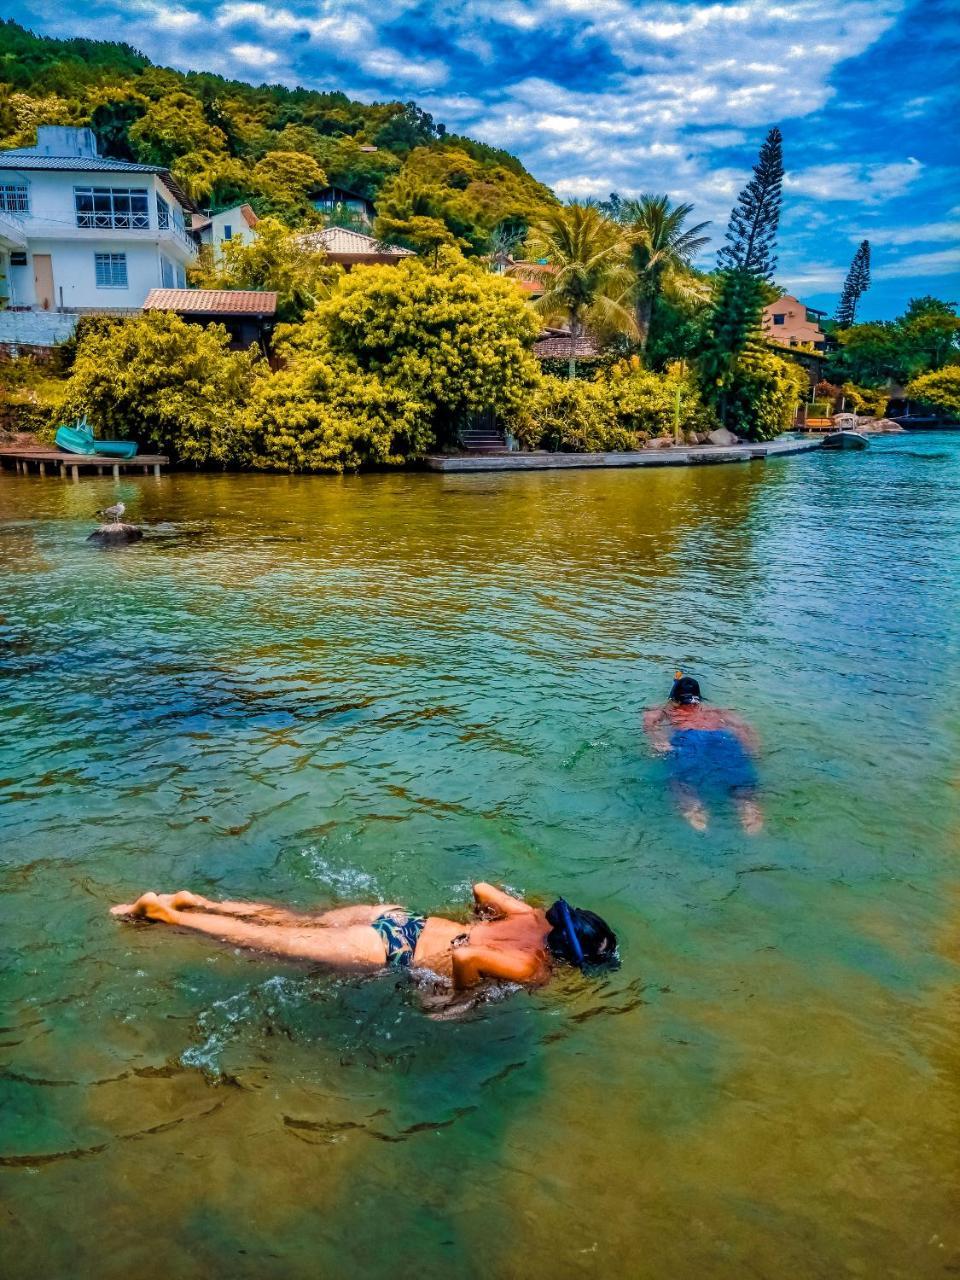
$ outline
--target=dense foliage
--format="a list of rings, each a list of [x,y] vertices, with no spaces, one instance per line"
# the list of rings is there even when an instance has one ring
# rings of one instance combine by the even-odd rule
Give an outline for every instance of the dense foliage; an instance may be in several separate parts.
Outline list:
[[[903,384],[925,372],[938,370],[960,360],[960,323],[956,305],[928,296],[911,300],[904,314],[889,322],[870,322],[832,331],[838,347],[830,353],[825,375],[833,382],[849,381],[867,387],[882,387],[890,383]]]
[[[240,464],[250,461],[250,445],[239,419],[240,410],[249,400],[259,361],[253,353],[228,351],[228,336],[222,326],[200,327],[167,313],[150,312],[127,319],[100,317],[85,320],[61,410],[66,421],[85,415],[103,438],[135,438],[180,462],[201,466]]]
[[[960,365],[952,365],[939,370],[923,374],[907,383],[906,391],[909,398],[949,418],[960,420]]]
[[[299,330],[288,332],[287,353],[322,356],[328,353],[358,373],[382,378],[399,387],[426,407],[429,425],[438,441],[455,439],[468,413],[493,409],[506,417],[519,410],[540,372],[530,350],[539,328],[513,283],[489,273],[452,252],[444,251],[436,268],[414,257],[393,266],[372,267],[347,274],[335,294],[317,307]]]
[[[683,437],[710,432],[718,423],[701,399],[695,383],[676,366],[663,376],[651,373],[634,357],[598,374],[593,381],[544,376],[510,428],[523,446],[565,452],[634,451],[653,437],[670,437],[677,431]]]

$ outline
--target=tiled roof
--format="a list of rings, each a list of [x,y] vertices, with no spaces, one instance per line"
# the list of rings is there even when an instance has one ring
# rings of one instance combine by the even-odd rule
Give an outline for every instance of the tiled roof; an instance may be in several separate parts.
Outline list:
[[[195,210],[196,206],[166,169],[161,166],[141,164],[105,157],[79,156],[56,156],[36,153],[32,148],[0,151],[0,170],[18,170],[134,174],[155,174],[160,176],[166,186],[184,208],[188,210]]]
[[[570,359],[570,333],[554,334],[540,338],[534,345],[533,352],[538,359]],[[594,359],[599,357],[600,353],[596,342],[590,335],[582,334],[576,340],[574,355],[578,359]]]
[[[394,245],[382,243],[372,236],[343,227],[331,226],[319,231],[306,233],[297,238],[304,247],[322,249],[329,254],[366,255],[379,257],[388,256],[414,256],[410,250]]]
[[[154,288],[149,293],[143,305],[143,310],[165,310],[185,314],[234,315],[272,315],[276,312],[277,294],[272,291],[177,289]]]
[[[0,168],[65,171],[116,172],[129,172],[162,174],[166,171],[160,166],[140,164],[104,157],[78,156],[55,156],[37,153],[31,149],[0,150]]]

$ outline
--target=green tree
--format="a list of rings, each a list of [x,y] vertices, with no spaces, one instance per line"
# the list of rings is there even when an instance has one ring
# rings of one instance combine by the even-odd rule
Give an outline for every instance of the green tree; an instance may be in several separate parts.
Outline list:
[[[938,370],[925,373],[911,380],[906,386],[906,393],[909,398],[953,420],[960,420],[960,365],[951,365]]]
[[[374,375],[395,386],[426,407],[431,435],[440,440],[455,440],[468,414],[490,410],[506,418],[517,412],[540,373],[530,350],[539,328],[515,286],[448,249],[441,251],[436,268],[412,257],[392,266],[371,267],[345,275],[337,291],[311,314],[302,327],[289,333],[287,351],[329,355],[363,375]]]
[[[854,324],[857,305],[862,294],[868,289],[870,282],[870,245],[868,240],[863,240],[855,254],[845,280],[836,315],[836,325],[844,330]]]
[[[201,149],[191,151],[180,157],[172,164],[171,172],[188,196],[201,207],[223,207],[247,198],[250,194],[251,184],[249,169],[239,160],[225,153]]]
[[[202,150],[220,152],[225,150],[226,138],[222,131],[210,124],[205,117],[201,103],[193,96],[184,92],[173,92],[152,103],[143,115],[129,128],[128,136],[140,162],[170,167],[178,157],[190,152]]]
[[[265,197],[266,207],[261,206],[261,212],[273,212],[289,220],[302,218],[307,206],[307,198],[310,192],[326,185],[326,175],[312,156],[292,151],[273,151],[267,153],[254,167],[251,174],[252,186]]]
[[[771,282],[777,259],[775,251],[782,197],[783,168],[782,137],[779,128],[772,128],[761,147],[751,180],[741,192],[732,213],[726,237],[728,243],[718,252],[718,264],[721,270],[739,270]]]
[[[401,174],[385,188],[378,203],[378,210],[373,229],[375,235],[384,242],[396,243],[420,253],[431,254],[436,263],[441,246],[454,246],[462,250],[470,250],[471,242],[461,233],[468,229],[456,215],[449,200],[441,188],[424,184]]]
[[[528,251],[531,257],[541,260],[539,264],[514,269],[518,276],[540,282],[545,292],[531,305],[543,320],[561,320],[570,327],[570,347],[568,378],[576,377],[576,351],[578,339],[587,331],[601,338],[621,332],[636,337],[636,323],[628,305],[631,280],[625,261],[627,248],[622,228],[603,216],[595,206],[574,203],[551,211],[535,224],[528,241]]]
[[[374,137],[374,142],[377,146],[386,148],[402,156],[417,147],[442,137],[446,131],[445,126],[436,124],[432,116],[411,101],[401,106],[380,126]]]
[[[277,292],[277,318],[286,322],[299,322],[306,313],[331,294],[342,273],[340,268],[327,262],[325,256],[275,218],[265,217],[258,222],[255,236],[248,244],[236,239],[222,243],[222,257],[215,261],[211,253],[204,253],[190,272],[190,283],[200,288],[269,290]]]
[[[178,461],[200,466],[241,464],[249,461],[249,448],[239,419],[251,393],[259,358],[251,351],[229,351],[229,338],[223,326],[204,327],[186,322],[171,313],[150,312],[126,319],[98,318],[78,343],[62,411],[69,417],[85,415],[104,437],[131,437],[173,456]]]
[[[635,316],[641,350],[646,352],[651,330],[651,322],[657,301],[665,294],[681,299],[695,298],[705,302],[707,294],[698,276],[691,270],[693,257],[708,243],[708,237],[701,234],[710,223],[704,222],[688,227],[683,226],[694,207],[686,202],[671,208],[668,196],[643,195],[639,199],[623,202],[616,219],[627,228],[630,265],[635,276],[634,293]]]
[[[732,416],[738,419],[741,415],[734,412],[734,406],[743,402],[738,390],[742,383],[741,362],[750,345],[758,349],[760,342],[760,318],[765,298],[764,282],[754,274],[743,270],[720,271],[716,276],[714,299],[706,320],[703,345],[698,357],[698,366],[705,396],[715,409],[721,422],[733,430]]]

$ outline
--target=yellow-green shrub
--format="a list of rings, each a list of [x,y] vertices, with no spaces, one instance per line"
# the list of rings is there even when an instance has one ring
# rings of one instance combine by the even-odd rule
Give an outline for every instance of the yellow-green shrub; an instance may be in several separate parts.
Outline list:
[[[246,463],[250,452],[239,417],[249,399],[259,359],[256,353],[228,351],[228,336],[223,326],[200,327],[169,313],[150,312],[131,318],[98,320],[79,340],[61,411],[65,419],[86,415],[99,437],[131,437],[172,456],[175,460],[196,465]]]
[[[252,465],[260,469],[293,471],[353,471],[365,465],[400,464],[423,453],[432,440],[426,408],[396,385],[371,374],[358,374],[343,363],[327,357],[304,353],[289,367],[259,379],[244,420],[252,452]]]

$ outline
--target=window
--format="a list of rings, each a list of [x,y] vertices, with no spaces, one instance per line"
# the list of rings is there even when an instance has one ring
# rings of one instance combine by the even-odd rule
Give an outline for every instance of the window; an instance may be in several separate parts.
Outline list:
[[[171,261],[161,254],[160,264],[161,268],[161,285],[165,288],[174,288],[174,267]]]
[[[0,210],[15,213],[29,213],[29,190],[26,183],[1,183],[0,188]]]
[[[123,189],[115,188],[75,187],[74,191],[75,197],[76,225],[81,228],[114,229],[149,229],[148,194],[146,189]]]
[[[786,317],[784,313],[775,314],[772,317],[773,323],[776,325],[784,325]]]
[[[223,228],[223,240],[232,240],[232,226],[229,224],[225,224]]]
[[[181,289],[186,287],[186,278],[184,268],[178,264],[176,268],[176,286]]]
[[[128,287],[127,263],[126,253],[95,253],[96,287],[101,288],[109,288],[124,289]]]
[[[170,211],[169,206],[165,200],[158,194],[156,198],[158,218],[158,226],[161,230],[170,228]]]

